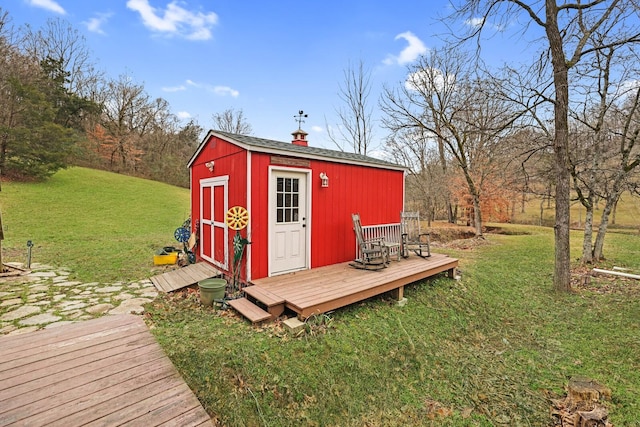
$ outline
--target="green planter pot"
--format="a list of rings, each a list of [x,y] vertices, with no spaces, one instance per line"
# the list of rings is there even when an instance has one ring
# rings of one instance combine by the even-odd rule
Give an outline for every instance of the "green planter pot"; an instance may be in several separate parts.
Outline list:
[[[206,279],[198,282],[198,287],[199,285],[201,303],[206,306],[212,306],[215,299],[223,299],[225,295],[225,291],[227,283],[226,279],[214,278],[212,279]]]

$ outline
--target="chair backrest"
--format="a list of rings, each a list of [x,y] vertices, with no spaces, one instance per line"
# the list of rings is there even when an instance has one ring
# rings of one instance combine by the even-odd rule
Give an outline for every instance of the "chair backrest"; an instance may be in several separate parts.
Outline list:
[[[401,212],[401,223],[402,233],[407,235],[407,240],[414,241],[418,240],[420,233],[420,216],[419,212]]]
[[[362,227],[360,217],[358,213],[354,214],[352,214],[352,219],[357,242],[358,245],[361,246],[364,244],[364,239]]]

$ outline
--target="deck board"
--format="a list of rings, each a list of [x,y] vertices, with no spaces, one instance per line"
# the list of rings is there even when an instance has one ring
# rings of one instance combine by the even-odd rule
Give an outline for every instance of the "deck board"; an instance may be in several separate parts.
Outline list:
[[[202,280],[220,275],[220,271],[211,265],[205,262],[200,262],[184,267],[180,268],[158,275],[151,277],[151,281],[158,290],[165,293],[170,292],[189,286],[193,285]]]
[[[142,425],[212,425],[210,418],[157,343],[140,317],[131,315],[105,316],[105,317],[63,326],[55,329],[33,332],[17,336],[0,337],[0,421],[0,425],[59,426],[67,427],[90,424],[109,425],[131,424]]]
[[[344,263],[287,274],[254,280],[251,283],[285,300],[286,306],[303,318],[335,309],[387,292],[446,271],[453,271],[458,265],[458,260],[441,254],[434,254],[426,259],[414,256],[398,261],[392,261],[388,268],[371,271],[356,269]]]

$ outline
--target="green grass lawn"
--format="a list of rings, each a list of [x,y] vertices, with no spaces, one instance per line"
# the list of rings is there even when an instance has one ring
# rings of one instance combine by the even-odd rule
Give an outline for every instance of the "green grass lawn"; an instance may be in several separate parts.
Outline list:
[[[590,376],[612,389],[613,401],[608,404],[611,421],[617,426],[640,426],[640,283],[595,277],[591,287],[566,296],[552,292],[553,252],[553,229],[527,226],[507,226],[509,234],[488,234],[487,243],[468,250],[434,249],[458,257],[463,274],[459,282],[442,277],[409,286],[404,292],[409,304],[398,308],[392,300],[380,296],[309,321],[306,335],[289,337],[278,324],[254,327],[229,312],[202,308],[194,291],[160,298],[147,306],[146,318],[155,336],[210,414],[227,426],[403,426],[408,425],[461,426],[549,426],[550,399],[561,396],[570,376]],[[35,241],[34,261],[70,267],[80,279],[105,281],[137,279],[151,275],[154,249],[173,243],[173,231],[188,216],[189,194],[185,189],[78,167],[57,173],[49,182],[37,184],[4,183],[0,195],[5,227],[4,256],[6,260],[24,260],[27,238]],[[609,259],[602,267],[625,266],[640,272],[640,236],[629,230],[608,235],[605,249]],[[573,260],[579,257],[581,233],[573,232]]]
[[[432,425],[474,426],[479,425],[540,426],[549,424],[550,399],[561,396],[570,376],[590,376],[613,389],[610,418],[615,425],[640,425],[640,285],[607,280],[608,292],[599,293],[597,279],[593,288],[569,296],[552,292],[553,236],[549,229],[517,226],[512,231],[530,233],[525,235],[489,235],[487,244],[470,251],[451,253],[461,259],[462,280],[458,282],[442,278],[412,285],[404,292],[410,303],[401,309],[388,299],[376,298],[335,312],[315,321],[310,333],[298,338],[289,337],[277,326],[255,328],[222,312],[201,309],[194,295],[157,300],[148,314],[158,339],[209,412],[230,426],[255,425],[283,426],[296,425],[375,426]],[[618,264],[640,270],[638,236],[611,234],[610,252]]]
[[[4,182],[0,194],[0,209],[2,209],[5,240],[3,242],[3,261],[26,262],[27,240],[32,240],[35,245],[32,250],[32,261],[41,263],[70,268],[78,280],[107,282],[137,280],[152,275],[154,271],[153,256],[155,250],[168,245],[178,245],[173,236],[173,232],[189,215],[189,190],[147,180],[106,172],[74,167],[57,173],[48,181],[41,183],[22,183]]]

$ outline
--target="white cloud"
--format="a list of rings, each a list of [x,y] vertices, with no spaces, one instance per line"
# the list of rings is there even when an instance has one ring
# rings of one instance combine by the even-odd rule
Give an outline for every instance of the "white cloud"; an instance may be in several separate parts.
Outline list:
[[[89,31],[100,34],[104,35],[106,34],[102,27],[108,20],[112,15],[112,13],[103,13],[91,18],[87,21],[83,22],[86,26]]]
[[[239,91],[238,91],[226,86],[216,86],[213,88],[213,92],[218,95],[223,96],[229,95],[235,98],[239,97]]]
[[[504,25],[493,24],[486,22],[484,17],[476,17],[474,18],[468,19],[464,21],[464,24],[473,28],[478,29],[483,26],[490,28],[496,31],[500,32],[506,30]]]
[[[416,60],[421,55],[427,52],[427,48],[421,40],[411,32],[407,31],[396,36],[394,40],[405,39],[409,44],[402,50],[398,56],[390,55],[383,61],[384,64],[389,65],[397,64],[402,65],[408,64]]]
[[[455,84],[455,75],[444,75],[441,70],[433,68],[430,69],[425,69],[415,72],[409,74],[405,82],[405,87],[409,90],[415,91],[419,88],[425,88],[429,90],[442,91],[442,90]]]
[[[62,15],[66,15],[66,11],[54,0],[30,0],[26,1],[32,6],[37,7],[51,11]]]
[[[181,111],[176,113],[177,117],[182,120],[190,119],[192,117],[190,113],[185,111]]]
[[[218,21],[218,16],[213,12],[193,12],[185,9],[179,5],[177,1],[173,1],[168,4],[164,11],[158,10],[149,4],[149,0],[127,0],[127,7],[139,13],[145,26],[153,31],[166,34],[170,36],[180,36],[192,40],[209,40],[212,36],[211,29]]]
[[[226,96],[228,95],[235,98],[239,97],[239,91],[227,86],[217,85],[216,86],[207,84],[198,83],[188,79],[186,80],[186,84],[193,87],[206,90],[215,94],[219,96]]]
[[[465,25],[470,26],[474,28],[478,28],[482,26],[485,22],[485,18],[483,17],[475,17],[477,18],[473,18],[465,20]]]
[[[640,80],[627,80],[623,82],[622,82],[620,86],[617,91],[617,95],[620,96],[626,96],[631,95],[631,92],[633,92],[637,91],[640,87]]]
[[[313,131],[319,133],[323,132],[323,128],[319,126],[315,125],[317,126],[312,126],[311,129]]]
[[[182,85],[178,85],[180,86],[166,87],[162,87],[162,91],[167,92],[177,92],[186,90],[186,86]]]

